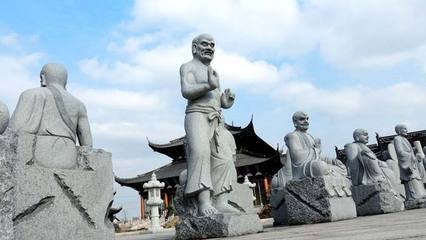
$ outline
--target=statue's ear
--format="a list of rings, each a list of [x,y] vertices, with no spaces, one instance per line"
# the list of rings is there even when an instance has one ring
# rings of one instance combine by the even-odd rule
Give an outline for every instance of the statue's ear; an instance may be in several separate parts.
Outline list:
[[[197,44],[195,43],[193,43],[192,46],[192,54],[194,55],[195,54],[197,49],[195,48],[197,48]]]

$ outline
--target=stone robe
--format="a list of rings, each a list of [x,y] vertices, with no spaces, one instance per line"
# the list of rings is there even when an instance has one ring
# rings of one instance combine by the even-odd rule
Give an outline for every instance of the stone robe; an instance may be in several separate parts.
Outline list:
[[[220,93],[219,88],[209,92],[201,98],[188,102],[185,119],[186,143],[186,153],[188,170],[187,173],[187,181],[184,194],[191,195],[203,190],[208,189],[213,191],[215,195],[232,190],[232,183],[236,183],[237,175],[234,163],[236,156],[236,146],[235,141],[231,133],[225,128],[222,114],[220,110]]]
[[[69,127],[64,121],[59,110],[52,92],[46,87],[39,87],[41,88],[30,89],[22,93],[19,99],[16,109],[12,116],[10,125],[13,130],[30,134],[34,136],[33,150],[33,159],[28,164],[34,163],[44,167],[55,168],[75,168],[77,164],[76,133],[77,123],[74,123],[74,130]],[[83,106],[82,104],[77,104],[77,108]],[[73,97],[69,95],[68,97]]]
[[[404,137],[400,136],[396,136],[393,141],[393,143],[398,160],[400,171],[400,177],[402,182],[405,186],[407,199],[410,200],[425,197],[426,193],[422,182],[422,178],[419,171],[418,166],[418,161],[414,153],[414,151],[409,141]]]
[[[385,182],[389,183],[391,187],[395,188],[399,183],[399,179],[396,179],[395,174],[392,169],[388,164],[384,162],[379,160],[371,149],[362,143],[353,143],[345,145],[345,151],[347,158],[347,163],[349,172],[354,186],[361,185],[367,185],[376,183],[381,182]]]

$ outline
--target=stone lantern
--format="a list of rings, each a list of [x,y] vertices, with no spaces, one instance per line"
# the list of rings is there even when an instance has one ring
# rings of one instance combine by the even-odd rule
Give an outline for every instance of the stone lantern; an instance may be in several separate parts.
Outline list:
[[[151,177],[151,180],[143,185],[143,188],[147,190],[148,192],[148,199],[146,203],[150,208],[151,224],[151,231],[155,233],[156,232],[161,231],[162,228],[160,224],[159,213],[159,206],[161,206],[163,202],[161,198],[161,189],[163,189],[165,185],[165,183],[158,181],[154,172]]]
[[[249,180],[247,175],[245,175],[243,184],[248,186],[252,191],[253,202],[254,200],[255,202],[256,198],[253,193],[255,186],[256,188],[256,183],[251,183]]]

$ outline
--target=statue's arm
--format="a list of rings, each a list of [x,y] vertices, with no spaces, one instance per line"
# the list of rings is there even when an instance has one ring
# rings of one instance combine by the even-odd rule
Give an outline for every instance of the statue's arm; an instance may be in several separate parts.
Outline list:
[[[290,153],[291,158],[295,160],[299,160],[301,159],[306,160],[306,159],[309,154],[309,149],[306,149],[302,148],[301,144],[298,137],[296,135],[292,134],[288,134],[285,138],[285,141]]]
[[[203,96],[210,91],[214,89],[209,83],[197,83],[195,77],[193,73],[187,69],[187,67],[183,65],[180,69],[181,85],[181,92],[183,97],[189,100],[193,100]]]
[[[93,145],[92,135],[91,132],[87,114],[87,110],[83,104],[81,104],[78,121],[77,126],[77,135],[79,142],[80,146],[85,146],[92,147]]]

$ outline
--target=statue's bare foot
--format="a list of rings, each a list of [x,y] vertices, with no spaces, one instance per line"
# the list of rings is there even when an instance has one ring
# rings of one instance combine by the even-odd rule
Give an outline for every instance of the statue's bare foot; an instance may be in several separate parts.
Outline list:
[[[238,214],[241,212],[239,211],[228,203],[229,195],[229,193],[225,193],[218,195],[215,204],[216,209],[221,213],[227,213]]]
[[[212,206],[213,205],[209,202],[204,202],[206,203],[200,203],[199,206],[199,214],[202,215],[207,216],[211,215],[219,213],[218,212],[218,210]]]
[[[220,204],[216,204],[216,209],[221,213],[225,213],[238,214],[241,212],[239,211],[235,208],[229,204],[226,204],[222,203]]]

